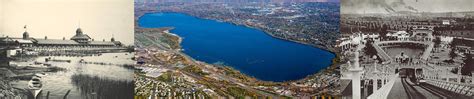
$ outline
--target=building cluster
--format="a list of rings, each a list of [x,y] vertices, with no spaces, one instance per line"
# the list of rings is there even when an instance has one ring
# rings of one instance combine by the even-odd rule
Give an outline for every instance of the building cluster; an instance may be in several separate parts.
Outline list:
[[[163,9],[156,10],[159,12],[175,12],[184,13],[201,18],[217,20],[252,27],[258,28],[275,37],[292,41],[301,42],[310,45],[321,47],[333,47],[331,46],[322,46],[325,45],[333,45],[335,40],[339,36],[333,31],[338,31],[339,27],[339,12],[335,9],[340,7],[334,3],[294,3],[282,4],[278,3],[260,4],[249,3],[239,4],[213,4],[205,3],[173,4],[161,3],[156,5]],[[146,7],[145,8],[141,8],[141,10],[148,11]],[[212,14],[206,14],[208,13],[214,13]]]
[[[161,97],[163,98],[166,97],[170,98],[173,97],[197,98],[201,99],[202,98],[207,98],[211,95],[215,94],[212,90],[204,88],[203,89],[204,86],[196,84],[194,84],[194,80],[182,75],[179,75],[174,72],[162,71],[158,73],[152,69],[153,70],[147,70],[143,71],[148,75],[144,76],[136,75],[135,80],[135,96],[138,97],[145,97],[153,99]],[[146,65],[149,67],[142,67],[142,69],[146,69],[156,68],[156,66],[152,65]],[[154,74],[159,77],[156,77],[150,78],[150,76],[148,76],[150,72],[154,72]]]

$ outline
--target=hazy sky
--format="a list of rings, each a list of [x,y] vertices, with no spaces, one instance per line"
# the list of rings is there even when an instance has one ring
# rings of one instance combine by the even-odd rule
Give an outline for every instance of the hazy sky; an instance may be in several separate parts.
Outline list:
[[[358,13],[360,14],[365,12],[366,13],[387,13],[399,11],[425,12],[453,12],[470,11],[474,11],[474,0],[341,0],[341,13]]]
[[[2,4],[4,4],[3,1],[5,0],[0,0],[0,33],[4,32],[3,31],[3,14],[4,10],[3,9],[4,5]]]
[[[126,44],[133,44],[134,39],[133,35],[134,31],[133,0],[0,0],[0,6],[0,10],[3,9],[3,22],[0,18],[0,23],[4,22],[2,28],[0,28],[0,35],[7,35],[13,37],[20,37],[24,31],[23,27],[27,24],[27,29],[30,34],[30,37],[43,38],[47,35],[49,39],[61,39],[65,37],[68,39],[75,35],[76,28],[81,27],[84,33],[89,35],[89,36],[97,41],[101,41],[104,39],[109,41],[113,34],[115,39],[121,41]]]

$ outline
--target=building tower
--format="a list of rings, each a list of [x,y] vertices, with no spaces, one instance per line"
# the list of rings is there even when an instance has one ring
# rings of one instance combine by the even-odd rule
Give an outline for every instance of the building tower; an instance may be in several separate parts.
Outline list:
[[[114,34],[111,39],[111,42],[114,42],[115,41],[114,36]]]
[[[29,39],[29,34],[26,30],[23,34],[23,39],[26,39],[24,40]]]
[[[71,40],[73,40],[79,43],[89,43],[89,42],[91,39],[88,35],[84,34],[81,28],[78,28],[76,31],[76,35],[71,38]]]
[[[27,29],[26,25],[24,26],[25,32],[23,34],[23,39],[29,39],[29,32],[28,34],[26,27]]]

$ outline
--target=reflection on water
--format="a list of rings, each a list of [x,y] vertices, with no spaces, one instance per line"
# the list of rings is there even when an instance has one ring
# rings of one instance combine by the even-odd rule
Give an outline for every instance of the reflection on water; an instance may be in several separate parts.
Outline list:
[[[409,56],[410,57],[418,57],[422,56],[423,50],[422,48],[416,48],[400,47],[387,47],[389,48],[385,48],[386,53],[393,58],[394,58],[399,55],[400,55],[401,52],[405,53],[404,54]]]
[[[56,56],[51,58],[61,60],[71,60],[71,62],[45,62],[45,58],[49,58],[50,57],[39,57],[35,60],[24,62],[15,62],[19,65],[26,65],[33,64],[34,61],[44,63],[49,63],[54,66],[56,66],[67,69],[63,71],[45,73],[47,75],[42,78],[43,84],[43,96],[45,96],[48,91],[50,92],[49,99],[58,99],[63,98],[67,91],[70,90],[70,93],[68,94],[68,98],[73,99],[80,99],[91,98],[89,97],[83,95],[84,93],[87,94],[92,90],[96,93],[91,93],[89,94],[105,95],[106,96],[110,93],[102,93],[100,92],[112,91],[116,93],[124,93],[130,90],[115,90],[117,86],[123,86],[123,88],[127,88],[127,86],[134,86],[130,85],[133,80],[133,69],[128,69],[122,66],[109,65],[89,64],[83,64],[78,62],[82,59],[88,62],[99,62],[119,64],[132,64],[135,62],[130,58],[133,57],[133,53],[105,53],[100,56],[76,57]],[[14,86],[20,88],[26,88],[27,81],[17,81],[13,82]],[[77,81],[73,81],[74,78]],[[91,88],[93,87],[99,87],[97,88]],[[119,91],[125,91],[123,92],[117,92]],[[85,84],[90,84],[86,86]]]
[[[75,86],[78,86],[79,90],[81,90],[81,95],[84,97],[90,98],[91,97],[96,97],[90,99],[133,99],[133,95],[134,87],[133,81],[116,80],[112,79],[105,78],[101,78],[97,76],[83,75],[85,74],[81,74],[77,75],[73,75],[71,78]],[[100,86],[102,87],[97,87]]]

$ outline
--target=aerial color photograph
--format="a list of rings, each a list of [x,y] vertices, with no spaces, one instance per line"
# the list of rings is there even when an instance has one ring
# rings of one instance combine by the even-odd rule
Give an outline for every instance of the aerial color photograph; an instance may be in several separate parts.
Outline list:
[[[135,64],[133,46],[134,43],[133,0],[0,0],[0,99],[133,99],[133,95],[134,81],[133,77],[134,69],[133,65]]]
[[[340,61],[340,71],[341,77],[340,82],[341,98],[346,99],[474,99],[474,24],[474,0],[341,0],[341,20],[340,28],[341,36],[336,42],[337,53],[341,54]]]
[[[134,77],[135,81],[134,99],[177,98],[283,98],[331,98],[339,94],[339,72],[335,64],[338,56],[335,52],[336,41],[339,37],[339,0],[135,0],[135,40],[137,63]]]

